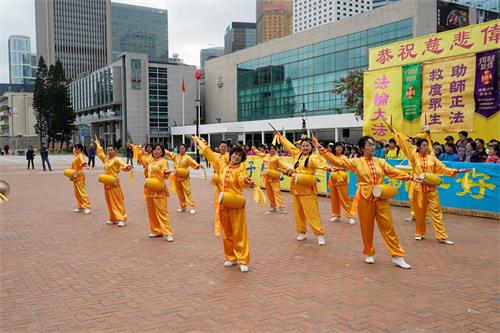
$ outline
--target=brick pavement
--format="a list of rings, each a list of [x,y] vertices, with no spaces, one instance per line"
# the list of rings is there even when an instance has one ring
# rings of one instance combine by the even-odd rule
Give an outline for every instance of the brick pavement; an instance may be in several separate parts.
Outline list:
[[[15,163],[6,163],[0,159],[0,178],[8,180],[13,188],[9,203],[0,206],[1,267],[0,310],[0,332],[336,332],[492,332],[500,330],[499,257],[499,221],[445,214],[445,220],[450,237],[457,245],[449,246],[436,243],[431,232],[428,239],[418,243],[412,239],[414,225],[403,221],[408,213],[406,208],[393,207],[398,233],[407,252],[407,260],[414,267],[408,271],[394,267],[379,235],[375,231],[376,265],[366,265],[363,260],[359,226],[325,222],[327,243],[321,248],[312,236],[305,242],[296,242],[292,215],[266,214],[251,201],[248,191],[248,219],[252,258],[249,273],[243,274],[236,268],[223,268],[222,241],[213,236],[212,188],[202,179],[193,179],[195,201],[199,206],[197,215],[176,213],[177,199],[171,196],[169,204],[175,235],[174,243],[147,238],[148,222],[141,191],[142,175],[138,173],[134,184],[130,186],[124,174],[122,181],[130,224],[125,228],[104,225],[107,215],[102,188],[96,179],[101,169],[87,172],[87,182],[93,210],[90,216],[73,214],[74,204],[71,184],[62,176],[63,160],[54,161],[56,172],[26,171]],[[320,197],[320,208],[324,221],[328,219],[329,201]],[[290,209],[290,195],[284,194],[286,202]]]

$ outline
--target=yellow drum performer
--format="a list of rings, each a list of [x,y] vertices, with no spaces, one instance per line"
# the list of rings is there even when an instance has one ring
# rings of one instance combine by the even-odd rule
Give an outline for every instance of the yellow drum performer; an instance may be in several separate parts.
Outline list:
[[[77,207],[74,211],[76,213],[83,212],[86,214],[91,214],[89,197],[87,193],[86,188],[85,175],[83,170],[86,166],[84,155],[84,148],[82,144],[76,144],[73,149],[74,157],[72,164],[70,169],[65,170],[65,175],[69,177],[69,180],[73,182],[74,191]]]
[[[288,174],[292,176],[290,193],[293,195],[293,209],[298,241],[302,241],[306,240],[306,224],[310,225],[314,234],[318,236],[318,245],[325,245],[324,231],[319,211],[317,193],[318,195],[315,173],[317,169],[329,169],[317,154],[313,154],[314,148],[312,141],[309,139],[302,139],[300,143],[300,149],[286,139],[286,137],[278,132],[275,133],[279,136],[279,140],[285,150],[291,153],[293,161],[293,169],[288,170]]]
[[[330,221],[334,222],[341,221],[340,216],[340,208],[342,207],[344,214],[349,220],[349,224],[355,224],[354,216],[351,212],[351,204],[348,193],[348,174],[344,169],[336,168],[331,172],[328,184],[331,194],[331,204],[332,212]],[[336,155],[339,159],[348,159],[344,154],[345,149],[341,142],[337,142],[333,145],[331,153]]]
[[[396,140],[409,158],[414,174],[421,175],[420,178],[425,178],[424,183],[414,183],[411,188],[410,199],[415,212],[416,224],[415,240],[421,241],[426,235],[426,218],[427,214],[431,218],[435,233],[436,238],[439,242],[450,245],[455,244],[448,239],[443,220],[442,211],[439,198],[439,194],[436,188],[440,184],[441,180],[438,174],[454,177],[460,172],[467,172],[467,169],[455,169],[447,168],[435,155],[431,153],[432,149],[431,143],[425,138],[418,138],[416,142],[417,149],[414,153],[410,144],[402,138],[402,135],[391,128]]]
[[[204,168],[203,166],[194,161],[192,157],[186,153],[186,147],[183,143],[178,146],[179,155],[165,150],[166,157],[174,161],[175,173],[173,176],[174,186],[176,192],[179,200],[180,208],[176,211],[181,212],[186,212],[186,207],[190,207],[190,213],[195,215],[195,205],[192,196],[192,192],[189,173],[189,167],[196,169]]]
[[[146,166],[147,174],[144,187],[145,189],[148,215],[150,223],[150,231],[149,238],[164,237],[165,240],[171,242],[174,240],[168,210],[168,198],[169,194],[165,183],[170,173],[168,161],[164,159],[165,153],[164,147],[160,144],[156,144],[152,152],[152,158],[144,158],[145,152],[142,150],[138,150],[139,160],[141,164]]]
[[[382,237],[393,259],[393,263],[404,269],[408,269],[412,267],[404,260],[405,253],[400,243],[393,224],[391,211],[389,203],[388,196],[375,197],[373,193],[374,187],[381,188],[381,195],[384,191],[384,176],[401,180],[413,180],[412,176],[391,166],[383,159],[373,157],[375,149],[375,140],[369,136],[363,136],[359,141],[358,145],[363,155],[361,158],[345,159],[339,158],[321,147],[320,152],[324,158],[330,162],[333,166],[345,169],[350,170],[356,174],[358,183],[358,187],[353,204],[352,211],[358,210],[361,231],[364,247],[365,262],[372,265],[375,261],[374,258],[375,250],[373,244],[374,223],[376,219]]]
[[[252,150],[255,154],[263,159],[266,168],[263,175],[263,181],[265,185],[267,195],[270,204],[270,208],[268,212],[272,213],[277,211],[284,214],[287,213],[281,194],[280,185],[281,170],[286,171],[289,166],[284,165],[277,153],[277,147],[274,145],[270,145],[268,154],[265,153],[265,148],[262,144],[258,149],[253,146]]]
[[[103,183],[104,185],[105,198],[109,213],[109,218],[106,224],[111,225],[117,223],[121,227],[125,227],[127,220],[127,216],[125,210],[123,193],[121,189],[119,177],[120,171],[129,171],[133,168],[129,165],[128,165],[120,158],[116,157],[117,149],[111,145],[107,147],[107,156],[104,152],[99,140],[96,139],[96,153],[99,158],[104,164],[104,173],[99,177],[99,181]]]

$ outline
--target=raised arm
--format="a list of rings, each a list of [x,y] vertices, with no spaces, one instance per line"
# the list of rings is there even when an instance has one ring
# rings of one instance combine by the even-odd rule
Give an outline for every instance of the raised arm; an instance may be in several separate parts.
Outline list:
[[[387,177],[400,180],[412,180],[414,176],[412,176],[406,172],[400,170],[394,167],[393,167],[388,163],[385,160],[379,159],[381,161],[382,165],[381,165],[384,172]]]
[[[349,159],[345,158],[340,158],[329,152],[324,148],[320,147],[318,150],[322,157],[326,159],[332,165],[335,167],[353,171],[354,173],[355,169],[355,165]]]
[[[403,136],[393,128],[391,128],[392,131],[395,139],[398,145],[407,157],[408,158],[413,170],[418,174],[422,173],[421,168],[419,162],[418,162],[414,151],[413,153],[413,148],[409,142],[403,139]]]
[[[119,166],[120,170],[125,171],[129,171],[133,168],[130,165],[126,164],[126,162],[122,159],[118,157],[114,159]]]
[[[171,160],[175,160],[175,157],[178,155],[165,149],[165,157]]]
[[[219,173],[223,170],[220,170],[220,164],[216,154],[201,137],[193,136],[193,140],[197,143],[200,150],[205,157],[207,161],[211,164],[217,172],[218,173]]]
[[[254,147],[252,147],[252,151],[258,156],[262,158],[266,157],[267,154],[266,153],[262,153],[261,151]]]
[[[292,154],[292,156],[294,156],[300,154],[300,149],[299,149],[292,143],[286,138],[287,137],[279,133],[279,138],[280,142],[283,146],[284,149]]]
[[[102,146],[101,145],[100,141],[96,139],[95,141],[96,145],[96,154],[100,160],[105,164],[108,158],[106,154],[105,154]]]
[[[456,177],[456,176],[459,171],[458,169],[454,169],[446,167],[439,159],[435,158],[435,161],[434,172],[440,174],[452,177]]]
[[[202,166],[195,161],[192,157],[188,155],[188,160],[187,160],[190,167],[194,169],[198,169]]]

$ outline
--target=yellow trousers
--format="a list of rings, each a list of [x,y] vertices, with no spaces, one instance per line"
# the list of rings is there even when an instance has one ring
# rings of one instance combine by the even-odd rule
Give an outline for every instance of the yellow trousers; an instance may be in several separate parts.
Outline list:
[[[248,234],[246,222],[246,214],[245,209],[236,209],[220,208],[219,212],[225,257],[227,261],[237,261],[237,263],[245,265],[249,263],[250,259],[250,252]]]
[[[431,218],[433,226],[435,230],[435,235],[437,239],[444,240],[448,238],[445,228],[443,220],[442,211],[440,204],[439,194],[437,190],[433,191],[425,192],[421,193],[423,198],[422,207],[419,207],[416,199],[418,196],[416,190],[413,195],[414,200],[413,205],[415,211],[416,223],[416,236],[426,236],[426,216],[429,216]]]
[[[393,256],[404,256],[405,252],[401,246],[393,224],[389,200],[385,200],[371,201],[367,200],[362,197],[359,201],[358,210],[361,231],[364,247],[363,253],[367,256],[373,256],[375,253],[373,242],[374,230],[374,223],[376,219],[380,233],[392,257]]]
[[[89,197],[87,193],[86,188],[85,179],[80,179],[78,180],[73,182],[74,192],[77,204],[77,208],[81,209],[90,208],[90,204]]]
[[[350,211],[351,209],[351,203],[348,194],[348,184],[343,185],[338,185],[330,187],[331,195],[331,200],[332,216],[336,217],[340,217],[340,209],[341,205],[345,216],[348,218],[354,218]]]
[[[124,197],[120,186],[115,186],[117,187],[105,188],[105,197],[109,213],[109,220],[114,222],[121,221],[127,221],[127,216],[125,210],[124,201]]]
[[[282,196],[280,188],[280,183],[278,182],[266,182],[265,185],[267,195],[270,203],[270,207],[273,208],[277,206],[279,208],[285,208],[285,206],[283,202]]]
[[[157,234],[161,234],[165,236],[173,235],[173,233],[169,219],[168,207],[167,205],[168,201],[168,197],[160,197],[156,198],[147,198],[147,209],[150,222],[150,226],[151,232]]]
[[[195,208],[194,203],[192,197],[192,191],[189,178],[186,178],[182,180],[176,180],[176,190],[179,201],[180,206],[183,210],[187,206],[191,208]]]
[[[314,234],[319,235],[324,235],[324,232],[319,212],[318,200],[316,194],[311,194],[309,195],[304,195],[300,196],[296,195],[293,196],[293,206],[296,229],[297,233],[306,233],[306,222],[310,225],[312,229]]]

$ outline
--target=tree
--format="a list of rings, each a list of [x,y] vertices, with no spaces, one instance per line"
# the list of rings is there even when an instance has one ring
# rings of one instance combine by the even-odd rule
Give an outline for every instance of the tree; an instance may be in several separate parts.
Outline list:
[[[69,89],[62,64],[58,59],[55,64],[50,66],[48,76],[48,98],[50,111],[48,121],[48,128],[49,137],[52,138],[52,144],[53,146],[56,139],[60,141],[60,150],[64,142],[68,143],[70,141],[74,131],[74,123],[76,116],[71,104]]]
[[[48,134],[48,125],[47,120],[48,116],[47,97],[47,66],[43,58],[44,57],[40,57],[38,64],[34,90],[33,93],[33,107],[35,115],[36,121],[34,126],[35,132],[39,135],[40,141],[40,147],[43,141],[43,137]]]
[[[363,73],[359,71],[351,71],[344,77],[334,82],[335,86],[332,92],[344,96],[345,106],[354,109],[354,114],[356,118],[363,118]],[[341,111],[340,107],[335,110],[340,113]]]

